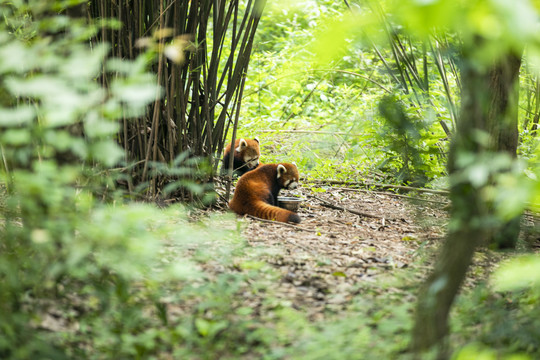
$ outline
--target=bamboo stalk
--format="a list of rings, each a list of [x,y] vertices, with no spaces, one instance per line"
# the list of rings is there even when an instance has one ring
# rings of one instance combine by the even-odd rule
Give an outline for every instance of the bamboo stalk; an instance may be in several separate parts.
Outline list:
[[[373,214],[361,212],[357,210],[352,209],[337,205],[326,200],[318,197],[314,195],[307,195],[319,201],[323,206],[338,210],[345,211],[349,212],[353,214],[365,217],[375,218],[378,219],[397,220],[399,219],[396,219]]]
[[[150,155],[152,152],[152,160],[156,162],[157,150],[158,120],[159,120],[159,105],[161,101],[158,93],[154,102],[153,114],[152,118],[152,122],[149,139],[146,150],[145,161],[142,176],[142,181],[146,180]],[[164,57],[162,52],[159,55],[158,64],[157,79],[158,87],[161,82],[161,78],[163,70]],[[162,11],[163,9],[163,0],[160,0],[160,29],[162,29],[164,20]],[[163,39],[159,39],[160,46],[163,42]]]

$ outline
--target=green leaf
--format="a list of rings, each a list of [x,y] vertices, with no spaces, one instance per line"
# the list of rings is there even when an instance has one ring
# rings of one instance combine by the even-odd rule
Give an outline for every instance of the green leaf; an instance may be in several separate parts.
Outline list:
[[[210,328],[210,322],[202,318],[196,318],[195,321],[195,326],[199,334],[204,337],[208,335]]]
[[[91,50],[85,46],[81,46],[74,49],[72,53],[60,70],[61,70],[61,74],[71,79],[79,81],[83,81],[86,79],[93,79],[101,70],[103,60],[109,49],[107,44],[101,43]]]
[[[90,138],[96,138],[114,135],[119,129],[119,123],[115,122],[101,118],[99,115],[92,111],[88,116],[85,122],[85,134]]]
[[[176,279],[191,280],[200,279],[202,275],[193,262],[183,259],[183,261],[179,261],[172,264],[167,269],[168,273],[167,274]]]
[[[34,107],[26,105],[22,105],[16,108],[0,108],[0,126],[5,127],[17,126],[24,125],[30,122],[35,118],[36,114]]]
[[[451,358],[458,360],[495,360],[498,358],[496,352],[480,344],[473,343],[467,345],[458,351],[456,355]]]
[[[72,144],[74,139],[67,131],[54,130],[50,130],[46,131],[44,136],[47,143],[60,151],[64,151],[68,149]]]
[[[247,270],[259,270],[265,266],[265,262],[257,261],[245,261],[240,264],[240,266],[241,268]]]
[[[90,152],[92,157],[96,160],[102,163],[106,166],[112,166],[118,163],[124,154],[124,151],[115,143],[111,141],[102,141],[91,145],[91,149]]]
[[[236,314],[244,316],[251,315],[254,311],[254,309],[250,307],[241,307],[236,310]]]
[[[532,287],[540,287],[540,256],[536,255],[528,255],[515,258],[501,265],[494,273],[492,277],[492,281],[496,291],[509,291]]]
[[[159,86],[154,83],[155,79],[150,76],[144,76],[134,81],[118,80],[114,81],[111,87],[114,95],[119,99],[129,104],[139,106],[144,105],[156,100],[161,94],[161,90]]]
[[[42,75],[22,79],[13,77],[6,78],[6,86],[11,92],[17,96],[38,97],[53,97],[59,95],[66,94],[71,92],[68,88],[63,80],[56,76]]]
[[[10,42],[10,43],[0,45],[0,74],[9,72],[18,73],[25,73],[29,71],[39,64],[39,58],[33,54],[33,49],[27,48],[19,42]]]
[[[467,169],[468,180],[472,183],[472,185],[478,188],[486,184],[489,176],[489,170],[487,165],[478,163],[473,165]]]
[[[2,143],[17,146],[29,144],[31,140],[31,135],[29,131],[25,129],[11,129],[6,131],[2,135]]]
[[[346,50],[349,45],[348,38],[356,34],[358,27],[358,18],[351,14],[340,17],[332,21],[330,25],[321,30],[319,34],[316,36],[316,40],[313,44],[313,51],[315,54],[315,63],[321,66],[325,66],[332,62],[332,61],[341,59],[346,54]]]

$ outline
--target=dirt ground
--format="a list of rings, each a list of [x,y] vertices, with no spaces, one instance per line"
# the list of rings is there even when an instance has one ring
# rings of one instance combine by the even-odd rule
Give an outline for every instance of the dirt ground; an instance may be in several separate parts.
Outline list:
[[[269,248],[264,260],[274,266],[281,274],[281,281],[275,290],[279,297],[291,301],[293,307],[305,310],[313,321],[324,317],[325,311],[338,311],[346,307],[350,300],[358,291],[358,283],[367,281],[374,282],[381,273],[387,274],[393,270],[412,266],[417,250],[424,245],[438,243],[442,239],[447,216],[444,209],[447,203],[446,199],[437,195],[421,194],[414,200],[398,194],[337,187],[316,187],[315,191],[308,185],[289,193],[282,191],[281,195],[299,195],[305,200],[298,211],[303,223],[297,225],[278,223],[246,217],[248,224],[244,232],[250,246]]]

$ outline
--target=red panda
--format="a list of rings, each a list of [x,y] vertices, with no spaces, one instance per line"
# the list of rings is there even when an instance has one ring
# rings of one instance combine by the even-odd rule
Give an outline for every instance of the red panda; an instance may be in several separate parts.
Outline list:
[[[284,222],[301,223],[299,215],[291,211],[277,207],[277,196],[281,188],[293,189],[298,186],[299,174],[296,165],[288,163],[262,165],[240,177],[237,183],[233,198],[229,203],[230,209],[240,215],[248,214],[265,219]]]
[[[248,139],[240,138],[242,139],[236,139],[234,147],[233,174],[240,176],[256,168],[259,164],[260,151],[258,138]],[[229,161],[232,150],[232,143],[229,143],[226,147],[224,151],[222,170],[222,174],[226,173],[229,167]]]

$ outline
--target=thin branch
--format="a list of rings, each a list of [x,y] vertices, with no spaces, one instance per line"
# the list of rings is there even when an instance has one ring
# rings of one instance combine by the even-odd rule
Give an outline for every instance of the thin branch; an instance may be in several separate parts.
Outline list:
[[[339,210],[346,211],[360,216],[379,219],[386,220],[398,220],[400,219],[386,217],[373,214],[366,213],[356,210],[340,206],[332,203],[324,199],[318,197],[314,195],[307,195],[321,202],[321,205],[334,209]]]
[[[304,98],[299,106],[300,110],[300,114],[303,110],[303,106],[307,101],[313,94],[317,88],[325,78],[323,76],[311,90]],[[299,115],[293,111],[292,111],[282,124],[281,126],[284,127],[290,119],[297,115]],[[292,106],[288,107],[291,108]]]
[[[391,95],[392,91],[388,89],[383,85],[367,76],[349,70],[329,69],[309,69],[311,70],[306,70],[287,74],[275,79],[271,81],[244,95],[244,97],[247,97],[257,93],[261,90],[267,88],[272,84],[277,82],[285,78],[301,74],[304,74],[314,72],[334,72],[347,74],[362,78],[372,83]]]
[[[398,197],[408,199],[414,201],[418,201],[429,202],[444,205],[446,205],[450,203],[447,201],[443,201],[428,199],[419,198],[406,195],[398,194],[391,192],[376,191],[365,189],[350,188],[338,187],[333,187],[333,189],[341,190],[342,191],[355,192],[359,192],[377,194],[394,197]]]
[[[328,180],[314,180],[302,179],[305,183],[322,184],[331,184],[346,185],[367,186],[371,186],[384,189],[391,188],[409,191],[414,191],[428,193],[444,195],[448,195],[450,191],[446,190],[439,190],[413,187],[400,185],[386,184],[382,184],[373,182],[365,181],[350,181]]]

